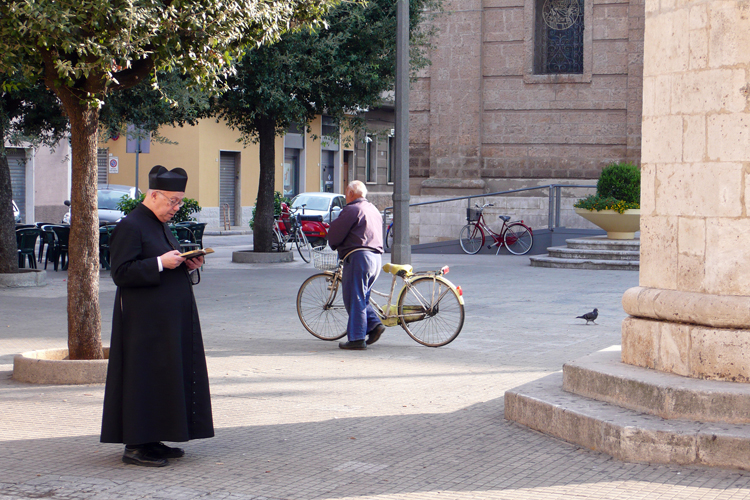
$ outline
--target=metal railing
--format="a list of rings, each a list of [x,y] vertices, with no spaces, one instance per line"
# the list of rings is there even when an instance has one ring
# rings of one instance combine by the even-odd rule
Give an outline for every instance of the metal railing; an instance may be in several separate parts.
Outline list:
[[[548,189],[549,204],[548,207],[548,229],[552,230],[556,228],[560,227],[561,199],[561,192],[562,188],[591,188],[595,189],[597,185],[578,185],[556,184],[545,185],[497,192],[463,196],[431,201],[410,204],[409,207],[414,207],[419,206],[458,201],[466,199],[468,208],[471,208],[471,200],[475,198],[482,198],[505,195],[515,193],[537,190]],[[383,210],[384,218],[384,233],[387,226],[388,212],[392,212],[394,207],[388,207]]]

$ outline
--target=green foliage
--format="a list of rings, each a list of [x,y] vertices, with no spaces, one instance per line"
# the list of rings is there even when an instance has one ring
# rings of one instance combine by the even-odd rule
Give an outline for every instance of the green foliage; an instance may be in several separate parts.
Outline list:
[[[626,210],[631,209],[639,209],[640,207],[639,203],[635,202],[628,202],[610,197],[601,197],[597,195],[591,195],[586,198],[578,200],[574,205],[575,208],[585,209],[590,211],[613,210],[622,213]]]
[[[640,187],[641,175],[638,167],[630,163],[612,163],[603,169],[597,184],[597,193],[579,200],[574,204],[574,208],[581,208],[591,211],[614,210],[622,214],[626,209],[640,209]]]
[[[202,209],[196,200],[188,198],[183,199],[184,204],[177,212],[171,221],[172,223],[187,222],[196,220],[196,218],[191,215],[201,211]],[[142,193],[136,200],[126,195],[121,198],[116,207],[125,215],[128,215],[135,207],[145,199],[146,194]]]
[[[396,2],[392,0],[370,0],[366,3],[342,2],[324,18],[327,27],[315,27],[285,34],[278,43],[262,46],[248,52],[237,66],[237,73],[226,80],[228,89],[215,102],[217,115],[241,132],[244,142],[257,142],[261,119],[272,119],[276,135],[284,134],[292,122],[305,126],[324,111],[345,126],[353,109],[363,109],[380,105],[382,92],[393,89],[395,78]],[[428,64],[429,37],[434,32],[423,22],[439,8],[439,0],[410,0],[410,68],[413,75]]]
[[[601,173],[597,185],[597,195],[603,198],[610,197],[632,203],[640,203],[640,186],[641,176],[640,169],[631,163],[613,163],[604,168]]]
[[[223,2],[192,0],[177,2],[169,0],[137,0],[126,2],[102,0],[4,0],[0,5],[0,73],[21,67],[27,76],[45,76],[51,86],[75,88],[76,95],[95,107],[101,104],[103,88],[128,88],[154,70],[166,69],[188,75],[203,88],[214,88],[218,78],[229,70],[232,62],[239,59],[246,48],[276,40],[292,27],[317,23],[333,4],[335,0],[230,0]],[[93,84],[83,88],[82,81],[89,81]]]
[[[281,203],[283,202],[289,204],[291,200],[287,197],[282,196],[281,192],[275,191],[273,200],[274,204],[274,217],[276,218],[281,215]],[[252,217],[249,223],[250,228],[254,230],[254,222],[256,210],[255,205],[252,210]],[[256,204],[257,206],[257,199]]]

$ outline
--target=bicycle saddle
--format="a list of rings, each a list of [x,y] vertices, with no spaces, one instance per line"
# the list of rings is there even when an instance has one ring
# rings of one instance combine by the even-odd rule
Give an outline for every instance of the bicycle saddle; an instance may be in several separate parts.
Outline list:
[[[509,216],[501,215],[500,214],[499,219],[501,219],[505,222],[507,222],[512,218]]]
[[[398,275],[401,272],[406,275],[411,275],[413,268],[411,265],[399,265],[390,263],[386,263],[382,268],[384,272],[390,273],[394,275]]]

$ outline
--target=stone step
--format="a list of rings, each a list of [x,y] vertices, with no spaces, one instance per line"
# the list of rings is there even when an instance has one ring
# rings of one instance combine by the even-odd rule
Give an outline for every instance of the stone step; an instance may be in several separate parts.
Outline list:
[[[545,254],[540,256],[534,256],[530,257],[530,263],[532,267],[562,268],[577,269],[606,270],[632,270],[637,271],[639,268],[639,261],[619,260],[583,259],[571,259],[555,258]]]
[[[611,240],[606,238],[606,236],[594,236],[596,237],[584,238],[574,238],[565,240],[568,248],[606,250],[629,251],[634,251],[639,252],[640,248],[640,239],[628,240]]]
[[[563,365],[563,389],[579,395],[668,419],[681,419],[739,424],[750,424],[750,384],[711,380],[700,380],[621,363],[621,350],[617,348],[597,352]]]
[[[653,415],[645,414],[567,392],[562,389],[562,373],[558,372],[506,392],[504,399],[505,418],[542,432],[592,450],[608,454],[620,460],[638,462],[690,464],[748,469],[750,462],[750,424],[734,424],[704,423],[681,420],[667,420]]]
[[[639,261],[640,251],[613,250],[603,249],[587,249],[564,247],[549,247],[547,250],[550,257],[566,259],[583,259],[608,260]]]

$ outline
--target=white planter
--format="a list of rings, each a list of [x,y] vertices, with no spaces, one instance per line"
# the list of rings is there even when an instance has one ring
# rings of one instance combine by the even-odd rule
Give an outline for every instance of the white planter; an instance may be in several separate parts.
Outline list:
[[[635,233],[640,227],[640,209],[632,209],[626,210],[621,214],[616,211],[612,210],[591,211],[579,208],[575,208],[575,212],[579,215],[607,232],[608,239],[624,240],[625,239],[634,239]]]

